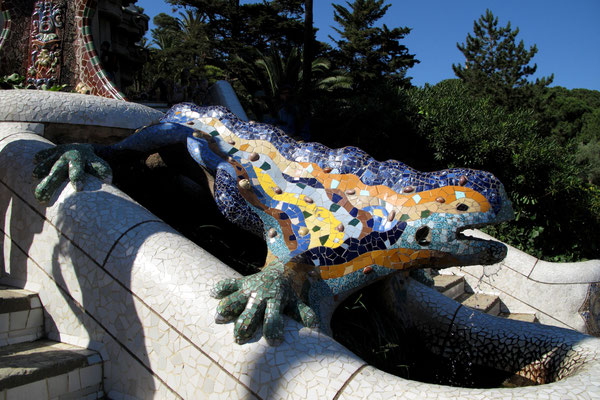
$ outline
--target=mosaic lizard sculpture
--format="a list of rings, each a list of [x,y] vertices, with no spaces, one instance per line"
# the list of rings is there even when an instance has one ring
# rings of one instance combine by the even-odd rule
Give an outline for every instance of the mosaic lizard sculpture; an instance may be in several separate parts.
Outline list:
[[[195,161],[215,176],[214,198],[224,217],[265,238],[268,249],[267,261],[260,272],[246,277],[217,282],[212,294],[221,300],[217,308],[216,322],[222,323],[235,320],[234,334],[238,344],[249,340],[262,322],[264,336],[270,344],[276,344],[282,339],[284,323],[282,315],[284,309],[307,326],[319,326],[325,331],[329,331],[329,306],[356,290],[396,271],[427,267],[440,268],[455,265],[487,264],[499,261],[506,255],[506,247],[500,243],[465,237],[461,232],[465,229],[512,219],[512,208],[501,183],[491,173],[461,168],[423,174],[395,160],[378,162],[357,148],[330,149],[317,143],[298,143],[270,125],[241,121],[223,107],[201,107],[185,103],[173,107],[158,124],[141,128],[125,140],[111,146],[76,144],[59,146],[38,153],[34,175],[43,179],[34,191],[39,200],[46,201],[67,177],[79,189],[86,171],[104,179],[111,175],[110,167],[101,159],[123,150],[149,153],[167,145],[184,142]]]

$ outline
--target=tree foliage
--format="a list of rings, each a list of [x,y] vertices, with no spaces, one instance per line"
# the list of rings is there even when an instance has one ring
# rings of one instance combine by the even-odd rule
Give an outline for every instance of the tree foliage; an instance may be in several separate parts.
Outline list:
[[[281,105],[279,97],[283,88],[299,99],[305,99],[305,70],[304,53],[298,48],[293,48],[286,54],[274,48],[266,54],[256,51],[256,57],[248,61],[249,73],[239,78],[248,93],[252,93],[253,97],[249,103],[252,113],[259,118],[268,114],[272,116],[276,115]],[[309,89],[313,95],[318,97],[337,90],[350,88],[351,82],[350,78],[339,71],[333,70],[330,61],[324,58],[318,58],[309,63],[310,79]]]
[[[151,44],[146,44],[146,51],[148,55],[148,61],[143,67],[139,85],[143,87],[146,94],[157,91],[159,82],[166,82],[170,85],[179,80],[182,73],[187,70],[197,77],[209,75],[207,71],[207,55],[210,51],[210,46],[205,33],[206,24],[198,13],[192,10],[185,10],[174,17],[163,13],[156,15],[153,21],[156,27],[151,31],[152,40]],[[129,93],[133,97],[141,95],[140,93]]]
[[[227,69],[227,63],[235,55],[243,57],[254,49],[264,52],[273,46],[286,51],[293,47],[301,47],[304,38],[303,15],[303,0],[273,0],[268,2],[241,4],[237,1],[225,0],[168,0],[171,4],[196,9],[206,23],[206,33],[212,49],[211,62]]]
[[[578,138],[581,134],[584,126],[595,110],[600,109],[600,92],[591,90],[581,89],[568,90],[562,87],[554,87],[549,89],[550,97],[547,107],[545,119],[550,123],[550,133],[554,136],[559,137],[562,142]],[[600,136],[600,131],[596,131]]]
[[[334,4],[334,20],[339,24],[341,28],[334,28],[341,38],[337,41],[331,38],[338,47],[332,54],[338,66],[346,70],[353,80],[355,88],[359,90],[368,90],[369,85],[381,82],[382,78],[388,79],[396,85],[406,86],[410,84],[410,78],[406,76],[407,70],[418,62],[413,54],[409,54],[407,47],[401,44],[401,40],[411,31],[406,27],[388,28],[385,24],[381,27],[375,27],[376,22],[386,14],[390,4],[384,5],[384,0],[355,0],[353,3],[346,2],[347,7]]]
[[[371,85],[370,92],[364,92],[352,90],[336,91],[333,96],[325,96],[315,100],[314,122],[312,131],[314,139],[331,147],[355,146],[361,148],[377,159],[382,160],[391,158],[400,160],[414,167],[426,166],[418,156],[418,138],[412,134],[406,117],[410,114],[406,93],[395,86],[384,82]]]
[[[577,175],[586,181],[596,185],[600,184],[600,92],[586,89],[576,89],[570,90],[560,87],[555,87],[549,89],[550,97],[543,117],[550,135],[564,145],[571,143],[575,146],[575,156],[578,167]]]
[[[600,106],[584,115],[582,126],[578,136],[578,147],[576,156],[580,169],[580,175],[590,183],[600,186]]]
[[[452,66],[456,76],[465,82],[474,93],[491,96],[496,102],[514,109],[527,103],[533,99],[539,99],[543,88],[547,87],[553,80],[553,76],[536,79],[533,83],[528,80],[537,70],[537,64],[530,65],[531,61],[538,51],[536,45],[526,48],[522,39],[517,45],[516,38],[520,29],[512,30],[510,22],[504,27],[498,27],[498,19],[489,9],[473,25],[474,35],[468,34],[465,43],[456,45],[466,58],[464,66],[459,64]]]

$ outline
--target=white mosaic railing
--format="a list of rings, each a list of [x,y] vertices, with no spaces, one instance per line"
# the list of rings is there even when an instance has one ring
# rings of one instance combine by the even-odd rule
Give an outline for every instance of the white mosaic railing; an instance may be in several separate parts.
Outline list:
[[[582,262],[562,263],[547,262],[527,254],[511,246],[507,246],[508,250],[506,258],[499,263],[486,266],[453,267],[440,271],[444,274],[453,274],[464,276],[467,284],[475,290],[499,296],[504,310],[513,313],[534,313],[540,323],[572,329],[595,336],[600,336],[600,260],[590,260]],[[481,231],[472,230],[465,233],[484,239],[494,239]]]
[[[431,317],[424,322],[429,332],[448,332],[449,323],[459,330],[466,329],[478,340],[480,331],[502,345],[505,337],[529,338],[528,346],[541,346],[549,335],[557,344],[566,343],[571,350],[562,358],[569,367],[560,381],[545,385],[511,389],[467,389],[427,384],[399,378],[377,370],[330,338],[287,319],[283,344],[271,348],[261,337],[241,346],[234,342],[231,324],[214,324],[214,311],[218,301],[209,297],[209,290],[215,282],[238,274],[186,239],[117,189],[90,177],[80,193],[67,184],[47,205],[40,205],[32,195],[37,180],[32,177],[34,153],[53,145],[43,138],[45,125],[36,121],[52,122],[53,118],[37,113],[52,113],[53,107],[45,106],[36,112],[38,92],[13,92],[0,92],[0,111],[10,106],[28,113],[30,121],[0,123],[0,227],[2,231],[2,282],[38,292],[46,313],[45,327],[50,338],[100,351],[105,363],[104,389],[110,398],[188,398],[330,399],[443,398],[592,398],[600,396],[599,339],[553,327],[529,329],[527,324],[510,325],[460,312],[428,290],[412,284],[407,288],[411,301],[405,315]],[[142,115],[146,110],[113,100],[72,95],[53,94],[45,99],[61,109],[78,109],[82,104],[92,104],[85,114],[91,120],[112,107],[118,115],[105,117],[114,121],[123,118],[120,104],[140,126],[155,118],[155,114]],[[528,343],[519,339],[513,345]]]

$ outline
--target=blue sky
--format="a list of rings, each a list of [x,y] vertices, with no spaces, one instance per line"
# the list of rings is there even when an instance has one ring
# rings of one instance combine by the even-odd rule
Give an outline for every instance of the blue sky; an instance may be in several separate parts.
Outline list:
[[[512,28],[519,27],[520,31],[517,40],[523,40],[527,47],[537,44],[538,52],[532,61],[538,65],[537,78],[555,73],[553,86],[563,86],[570,89],[581,88],[600,90],[600,0],[428,0],[388,1],[391,6],[381,22],[390,28],[407,26],[413,30],[402,43],[422,62],[410,69],[407,74],[413,77],[413,84],[421,86],[427,83],[434,84],[444,79],[453,78],[452,64],[462,63],[463,57],[455,44],[465,42],[468,33],[472,33],[474,20],[478,19],[488,7],[499,19],[499,25],[504,26],[510,20]],[[333,20],[333,8],[330,1],[314,0],[314,26],[318,28],[317,39],[330,42],[328,36],[336,36],[332,26],[337,26]],[[146,14],[152,17],[161,12],[171,13],[171,6],[160,0],[138,0],[136,4],[144,8]],[[346,1],[333,1],[345,5]]]

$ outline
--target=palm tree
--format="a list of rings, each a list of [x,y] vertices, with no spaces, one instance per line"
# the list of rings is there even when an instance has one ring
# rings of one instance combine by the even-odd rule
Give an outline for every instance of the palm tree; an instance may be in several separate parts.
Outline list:
[[[153,33],[153,43],[161,50],[166,50],[174,47],[178,42],[176,35],[169,32],[163,31],[157,31]]]
[[[252,68],[254,79],[260,82],[260,86],[269,96],[276,96],[283,85],[290,87],[295,91],[300,93],[303,89],[303,83],[305,78],[302,52],[297,48],[292,48],[289,53],[285,56],[277,50],[273,50],[267,55],[257,51],[257,58],[254,60]],[[310,68],[307,75],[310,79],[309,90],[321,90],[330,91],[342,88],[349,88],[351,84],[349,77],[340,71],[332,71],[330,61],[324,58],[317,58],[310,63]]]
[[[198,36],[202,34],[202,30],[205,23],[204,19],[197,9],[185,9],[185,14],[184,12],[180,12],[177,18],[178,25],[180,30],[184,36],[184,40],[195,40]]]
[[[292,96],[296,94],[300,101],[306,102],[305,90],[306,84],[302,51],[295,47],[285,56],[281,51],[273,49],[266,55],[256,49],[256,58],[245,63],[248,73],[243,76],[242,82],[249,93],[262,92],[264,96],[252,96],[252,106],[258,116],[268,111],[272,116],[277,115],[281,105],[280,95],[283,89],[288,90]],[[322,58],[317,58],[310,63],[310,79],[308,89],[314,95],[324,92],[329,92],[340,89],[350,89],[352,81],[345,73],[331,69],[331,64],[329,60]],[[302,112],[301,118],[305,120],[310,117],[310,104],[301,104]],[[236,61],[243,62],[239,57]]]
[[[313,59],[312,45],[314,40],[313,35],[313,0],[305,0],[304,40],[303,55],[303,69],[304,73],[303,80],[304,103],[306,108],[310,109],[310,105],[312,97],[311,95],[312,65]]]

